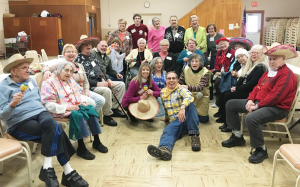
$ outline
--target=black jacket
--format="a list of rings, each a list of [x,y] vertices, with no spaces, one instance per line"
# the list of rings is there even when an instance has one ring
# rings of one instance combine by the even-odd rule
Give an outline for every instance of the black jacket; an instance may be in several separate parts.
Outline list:
[[[179,26],[178,25],[178,29],[177,33],[180,35],[177,38],[176,37],[174,42],[173,33],[170,25],[165,31],[164,39],[165,39],[169,40],[170,44],[169,51],[171,53],[180,53],[184,48],[184,41],[185,29],[183,27]]]
[[[171,53],[168,53],[168,54],[165,59],[163,63],[164,65],[163,70],[165,70],[167,72],[171,71],[175,71],[176,59],[175,55]],[[154,52],[153,57],[153,58],[158,57],[160,57],[159,52]]]

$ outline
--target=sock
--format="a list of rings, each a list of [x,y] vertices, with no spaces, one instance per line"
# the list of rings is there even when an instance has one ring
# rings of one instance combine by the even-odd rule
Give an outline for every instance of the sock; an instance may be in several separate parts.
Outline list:
[[[87,150],[83,141],[83,139],[78,139],[78,151],[83,152],[87,151]]]
[[[44,162],[43,169],[53,168],[52,167],[52,157],[45,157]]]
[[[94,135],[94,136],[93,146],[97,146],[96,147],[100,145],[101,144],[98,133],[97,135]]]
[[[233,130],[232,132],[236,137],[241,138],[242,134],[242,132],[237,130]]]
[[[73,171],[73,170],[70,165],[68,161],[63,167],[64,171],[64,174],[67,175]]]
[[[265,144],[261,146],[260,147],[264,150],[266,150]]]

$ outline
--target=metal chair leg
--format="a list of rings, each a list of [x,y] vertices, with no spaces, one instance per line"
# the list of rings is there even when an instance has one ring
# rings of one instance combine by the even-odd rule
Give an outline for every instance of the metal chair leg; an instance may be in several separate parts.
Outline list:
[[[279,150],[278,150],[275,152],[273,164],[272,176],[271,183],[271,187],[275,186],[274,185],[275,175],[275,171],[276,167],[275,169],[277,163],[277,159],[279,152]]]

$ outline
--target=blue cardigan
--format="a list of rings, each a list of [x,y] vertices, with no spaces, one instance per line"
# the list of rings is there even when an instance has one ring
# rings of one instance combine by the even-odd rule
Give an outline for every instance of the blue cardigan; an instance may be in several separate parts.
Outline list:
[[[190,55],[187,54],[187,50],[185,49],[184,51],[183,49],[177,59],[176,63],[180,65],[183,65],[184,63],[183,59],[186,57],[189,58]],[[196,53],[202,56],[203,60],[204,60],[204,64],[206,64],[206,60],[201,50],[195,49],[197,50],[193,53]]]

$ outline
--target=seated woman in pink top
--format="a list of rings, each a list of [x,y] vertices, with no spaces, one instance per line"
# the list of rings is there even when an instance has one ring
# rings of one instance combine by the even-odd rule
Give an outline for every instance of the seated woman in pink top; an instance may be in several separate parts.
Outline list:
[[[147,99],[149,95],[153,95],[156,98],[160,96],[160,90],[153,80],[152,79],[152,75],[150,67],[151,66],[147,63],[142,63],[139,69],[138,75],[132,79],[133,80],[129,83],[129,87],[128,89],[124,95],[122,101],[122,105],[125,110],[126,110],[129,117],[132,122],[136,122],[138,121],[130,112],[128,106],[132,103],[136,103],[140,100],[143,99]],[[148,88],[145,92],[144,88],[145,84]],[[146,121],[153,122],[153,118]]]
[[[164,39],[164,35],[165,33],[166,27],[160,25],[160,19],[158,17],[154,17],[152,20],[153,28],[149,31],[148,36],[148,47],[152,52],[156,52],[160,51],[160,45],[159,45],[161,40]]]

